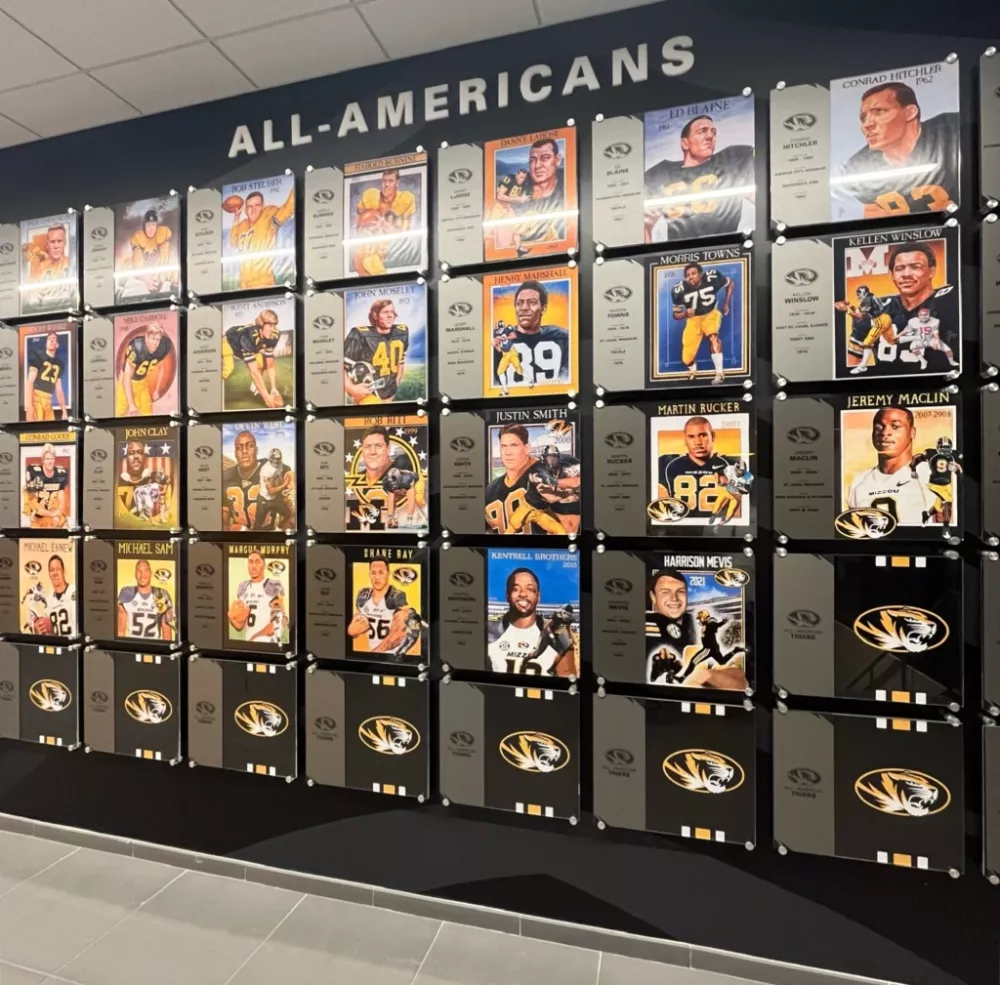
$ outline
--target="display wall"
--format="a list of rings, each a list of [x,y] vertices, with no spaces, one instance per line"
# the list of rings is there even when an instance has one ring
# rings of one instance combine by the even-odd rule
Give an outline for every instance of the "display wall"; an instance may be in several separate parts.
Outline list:
[[[996,428],[997,114],[997,16],[979,12],[948,38],[932,5],[913,6],[901,35],[892,14],[845,4],[821,13],[769,4],[767,19],[718,2],[687,13],[662,4],[0,151],[0,679],[0,811],[312,873],[896,981],[991,983],[998,972],[996,679]]]

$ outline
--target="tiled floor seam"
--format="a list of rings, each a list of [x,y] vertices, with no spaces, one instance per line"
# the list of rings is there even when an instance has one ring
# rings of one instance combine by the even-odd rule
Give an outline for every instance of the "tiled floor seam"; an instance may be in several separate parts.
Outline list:
[[[301,894],[299,898],[276,924],[267,935],[263,938],[253,950],[225,981],[224,985],[228,985],[264,946],[299,906],[300,904],[308,898],[308,894]]]
[[[410,985],[415,983],[445,924],[445,921],[440,921],[437,930],[426,951],[411,980]]]
[[[38,876],[64,861],[81,849],[77,847],[65,855],[46,866],[29,876],[16,883],[0,894],[0,900],[15,889],[26,884],[34,879]],[[4,960],[1,953],[0,955],[0,961]]]

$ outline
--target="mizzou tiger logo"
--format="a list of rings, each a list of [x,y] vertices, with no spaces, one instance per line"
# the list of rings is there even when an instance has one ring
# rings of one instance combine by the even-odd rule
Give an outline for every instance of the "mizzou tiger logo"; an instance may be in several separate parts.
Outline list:
[[[865,611],[855,619],[853,627],[855,635],[867,645],[880,650],[896,653],[919,653],[939,647],[948,639],[950,632],[948,625],[934,613],[917,607],[903,605],[878,607]]]
[[[51,712],[60,712],[68,708],[72,702],[72,694],[66,685],[56,680],[50,679],[43,679],[32,684],[29,690],[29,696],[32,703],[42,711]]]
[[[699,793],[720,794],[733,791],[742,785],[745,779],[745,772],[738,762],[722,753],[705,749],[683,749],[670,754],[664,759],[662,767],[666,776],[670,781],[686,790]]]
[[[647,513],[650,519],[656,522],[663,523],[677,522],[685,517],[689,511],[688,505],[679,499],[668,498],[651,502],[647,507]]]
[[[371,750],[384,755],[403,755],[413,751],[420,745],[420,735],[415,726],[401,718],[390,716],[374,716],[363,721],[358,729],[358,735],[364,745]]]
[[[943,783],[930,775],[916,770],[896,768],[883,768],[866,772],[857,779],[854,785],[855,793],[865,805],[882,813],[903,817],[924,817],[941,812],[949,805],[951,798],[950,791]]]
[[[518,731],[508,735],[500,742],[499,751],[505,762],[517,769],[531,773],[551,773],[563,768],[570,761],[570,752],[567,746],[559,739],[547,733],[534,731]]]
[[[160,724],[165,722],[172,716],[172,705],[168,698],[160,692],[145,689],[134,691],[127,696],[124,703],[127,714],[136,721],[145,724]]]
[[[875,508],[862,508],[845,511],[836,518],[835,527],[838,533],[850,539],[877,539],[891,534],[896,527],[897,523],[894,517],[888,512]]]
[[[275,704],[265,701],[248,701],[243,703],[236,709],[234,716],[237,726],[242,730],[252,736],[269,738],[278,736],[287,729],[289,720],[285,712]]]
[[[728,568],[716,571],[714,575],[714,579],[719,586],[729,588],[742,587],[748,583],[750,579],[749,575],[745,570],[738,568]]]

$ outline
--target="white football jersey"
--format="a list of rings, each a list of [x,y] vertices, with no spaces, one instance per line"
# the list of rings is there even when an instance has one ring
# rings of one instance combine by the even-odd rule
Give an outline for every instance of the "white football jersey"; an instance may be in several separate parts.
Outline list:
[[[509,624],[497,639],[488,642],[488,656],[493,671],[504,673],[527,674],[552,676],[554,666],[560,656],[551,646],[547,646],[538,657],[531,657],[537,647],[543,631],[536,623],[526,628],[519,628]]]
[[[157,590],[151,589],[143,595],[136,586],[122,588],[117,601],[124,609],[127,615],[126,635],[129,637],[158,640],[163,638],[163,623],[165,615],[173,607],[168,593],[164,592],[158,598]]]
[[[404,592],[389,586],[380,598],[376,598],[374,593],[370,588],[360,591],[356,600],[357,611],[366,617],[369,627],[368,634],[369,646],[373,647],[389,636],[394,612],[407,604]]]
[[[74,586],[68,586],[61,595],[54,592],[47,596],[46,604],[47,614],[52,624],[54,635],[72,637],[77,634],[76,592]]]
[[[922,322],[918,316],[910,319],[898,340],[903,341],[912,341],[927,346],[939,339],[940,320],[936,318],[931,318],[926,322]]]
[[[284,598],[284,588],[280,581],[272,578],[265,578],[258,582],[246,580],[239,585],[236,597],[246,603],[250,611],[243,633],[243,639],[250,640],[272,620],[271,615],[270,603],[273,598]],[[281,631],[284,627],[284,619],[278,620],[276,617],[275,621],[278,639],[273,639],[271,635],[257,637],[256,642],[281,642]],[[276,625],[280,620],[283,625]]]
[[[907,466],[892,474],[882,474],[876,465],[860,474],[851,485],[848,497],[848,508],[879,508],[893,515],[901,526],[923,526],[924,514],[933,508],[936,499],[929,491],[926,484],[930,476],[930,468],[926,462],[921,462],[915,470]]]

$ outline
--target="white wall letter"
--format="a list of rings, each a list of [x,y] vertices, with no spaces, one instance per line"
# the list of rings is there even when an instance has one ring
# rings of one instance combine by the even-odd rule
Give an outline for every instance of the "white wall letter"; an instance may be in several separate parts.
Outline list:
[[[467,115],[471,110],[473,103],[477,112],[483,112],[487,111],[486,90],[486,81],[480,77],[472,79],[464,79],[459,82],[459,91],[460,115]]]
[[[301,129],[301,119],[300,114],[292,114],[291,119],[291,142],[292,146],[298,146],[312,143],[313,138],[311,134],[307,134],[303,135]]]
[[[617,87],[623,84],[623,67],[628,74],[632,82],[645,82],[648,78],[648,46],[645,42],[638,46],[637,57],[634,61],[631,54],[627,48],[614,49],[612,53],[612,63],[613,87]]]
[[[675,36],[664,42],[661,51],[663,61],[661,68],[664,75],[673,76],[684,74],[692,68],[696,57],[691,51],[687,50],[693,46],[693,39],[688,36]]]
[[[235,130],[228,156],[230,158],[234,158],[241,153],[245,153],[249,155],[255,155],[257,152],[248,126],[244,125],[239,125]]]
[[[378,121],[378,129],[383,130],[389,127],[398,127],[402,125],[411,125],[413,121],[413,90],[398,93],[395,104],[391,96],[380,96],[377,103]]]
[[[505,71],[498,73],[497,82],[498,87],[497,94],[497,104],[498,108],[506,108],[509,104],[509,73]]]
[[[578,87],[585,86],[591,91],[600,89],[600,84],[589,59],[587,56],[579,56],[574,59],[562,91],[562,95],[569,95]]]
[[[263,148],[264,152],[281,149],[285,146],[284,141],[274,139],[273,132],[273,121],[268,119],[263,122]]]
[[[525,69],[521,76],[520,85],[520,92],[524,101],[533,103],[543,101],[551,94],[552,86],[547,84],[536,90],[532,89],[531,84],[534,78],[550,78],[552,74],[551,68],[544,64],[536,64]]]
[[[425,88],[425,107],[424,116],[427,121],[449,118],[449,112],[447,104],[448,98],[448,84],[441,84]]]
[[[355,130],[360,133],[367,133],[369,129],[360,106],[359,102],[351,102],[345,108],[341,124],[338,131],[338,137],[342,137],[352,130]]]

